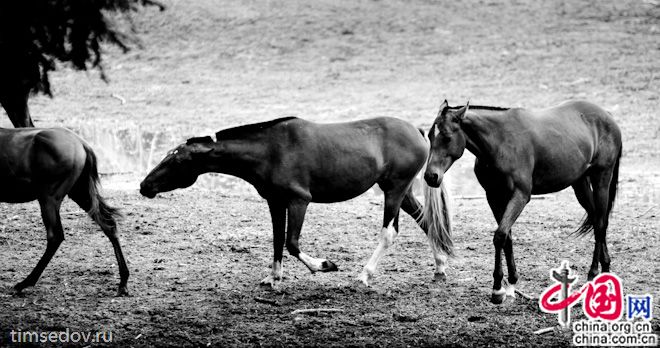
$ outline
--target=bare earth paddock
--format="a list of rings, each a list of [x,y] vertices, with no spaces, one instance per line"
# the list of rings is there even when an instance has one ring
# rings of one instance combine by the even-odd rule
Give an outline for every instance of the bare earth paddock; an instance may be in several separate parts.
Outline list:
[[[533,331],[557,325],[557,316],[540,312],[537,303],[520,297],[499,306],[489,303],[493,257],[492,232],[496,226],[481,189],[471,175],[471,156],[465,156],[450,171],[457,259],[451,260],[446,283],[433,283],[433,257],[423,234],[409,216],[403,216],[396,244],[381,262],[372,288],[366,288],[355,280],[376,245],[382,217],[382,196],[372,192],[346,203],[310,206],[301,237],[301,250],[336,262],[340,272],[311,275],[299,261],[285,255],[285,281],[273,291],[257,286],[268,273],[273,250],[270,220],[266,203],[252,189],[216,176],[202,180],[199,185],[148,200],[138,194],[137,180],[169,149],[192,135],[209,134],[226,127],[292,114],[322,123],[385,115],[399,117],[426,128],[443,98],[460,105],[470,98],[472,104],[541,108],[572,98],[587,99],[611,111],[623,132],[623,154],[618,198],[611,218],[608,237],[612,268],[624,281],[624,293],[650,293],[655,297],[654,314],[660,313],[660,127],[660,5],[655,1],[281,1],[168,0],[166,13],[148,9],[134,20],[145,47],[124,55],[110,50],[105,62],[110,84],[103,84],[94,73],[76,73],[65,68],[52,75],[55,98],[34,97],[30,104],[36,126],[65,126],[80,132],[98,152],[104,182],[108,202],[122,209],[121,240],[131,273],[128,297],[114,298],[119,275],[110,242],[74,203],[66,199],[62,212],[66,239],[36,286],[15,297],[10,289],[30,272],[45,249],[45,233],[37,204],[0,204],[0,346],[11,345],[10,331],[111,331],[113,342],[100,345],[139,346],[386,346],[570,346],[573,333],[560,329],[538,336]],[[571,189],[531,201],[512,229],[521,290],[536,297],[550,284],[549,271],[569,259],[583,282],[592,256],[593,238],[577,239],[568,235],[578,226],[583,213]],[[311,315],[290,313],[305,308],[335,308],[343,311]],[[573,310],[573,320],[584,319],[580,309]],[[660,321],[652,320],[653,329],[660,332]],[[1,126],[10,126],[3,114]]]

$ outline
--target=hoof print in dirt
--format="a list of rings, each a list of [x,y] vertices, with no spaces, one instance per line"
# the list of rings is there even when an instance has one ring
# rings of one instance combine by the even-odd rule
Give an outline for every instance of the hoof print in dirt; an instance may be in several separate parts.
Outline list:
[[[338,271],[338,267],[332,262],[328,260],[324,261],[323,260],[322,267],[319,271],[322,272],[331,272]]]
[[[421,319],[420,318],[419,316],[415,315],[410,315],[399,313],[393,313],[393,318],[395,321],[402,322],[416,322]]]
[[[488,320],[485,317],[481,316],[471,316],[467,318],[468,323],[469,322],[485,322]]]

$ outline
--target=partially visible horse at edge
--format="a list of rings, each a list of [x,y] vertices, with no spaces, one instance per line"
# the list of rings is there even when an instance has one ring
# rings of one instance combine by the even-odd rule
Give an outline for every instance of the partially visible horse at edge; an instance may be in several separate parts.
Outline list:
[[[285,244],[290,254],[300,260],[312,273],[337,271],[336,265],[328,260],[311,257],[300,250],[299,238],[307,208],[310,202],[327,203],[340,202],[359,196],[377,183],[384,192],[384,216],[378,245],[358,279],[368,287],[379,261],[398,234],[398,214],[400,208],[413,217],[428,236],[436,264],[434,280],[445,280],[446,255],[453,255],[450,222],[444,186],[439,190],[426,186],[424,208],[412,194],[412,181],[422,169],[428,157],[429,144],[419,130],[403,120],[383,117],[345,123],[319,124],[291,117],[227,129],[216,133],[216,142],[210,136],[194,138],[175,148],[150,172],[140,185],[140,193],[149,198],[155,197],[158,193],[191,186],[202,173],[213,172],[233,175],[249,182],[268,203],[272,220],[274,254],[271,273],[260,284],[273,286],[283,278],[282,262],[283,248]]]
[[[13,288],[18,294],[27,287],[34,286],[64,239],[64,233],[61,222],[60,211],[61,203],[67,195],[83,209],[101,228],[112,244],[120,273],[120,281],[117,295],[127,295],[127,284],[129,272],[118,240],[116,218],[120,216],[119,210],[108,206],[98,190],[99,182],[96,157],[90,146],[72,132],[61,128],[32,128],[10,129],[0,128],[0,202],[20,203],[38,200],[47,235],[47,246],[45,252],[31,273]]]
[[[576,234],[585,235],[594,230],[595,244],[592,261],[588,276],[591,281],[597,274],[599,261],[603,272],[610,272],[610,259],[606,243],[608,220],[616,196],[620,158],[622,153],[621,131],[607,111],[593,104],[583,101],[568,101],[554,107],[540,110],[478,106],[462,106],[450,107],[445,99],[429,131],[431,150],[424,177],[427,183],[432,186],[441,185],[444,174],[466,148],[476,156],[474,171],[480,184],[485,190],[488,203],[498,224],[493,240],[495,251],[494,281],[491,302],[502,303],[507,295],[515,298],[515,286],[519,278],[514,261],[511,228],[532,195],[556,192],[572,186],[578,201],[587,213]],[[508,269],[508,284],[502,289],[503,272],[500,264],[503,249]]]

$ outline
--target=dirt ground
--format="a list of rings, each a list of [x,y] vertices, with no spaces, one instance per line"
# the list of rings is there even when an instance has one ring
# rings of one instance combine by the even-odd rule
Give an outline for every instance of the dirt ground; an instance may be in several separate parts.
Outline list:
[[[213,133],[222,128],[291,114],[317,121],[341,121],[381,115],[397,116],[421,127],[431,123],[440,101],[505,106],[546,107],[571,98],[587,99],[612,111],[624,134],[619,196],[610,221],[608,240],[613,269],[624,281],[624,293],[654,295],[656,317],[660,295],[660,121],[657,109],[660,99],[660,5],[655,1],[329,1],[169,1],[166,13],[150,9],[134,19],[144,46],[125,55],[110,49],[105,63],[110,84],[102,83],[95,72],[78,73],[63,69],[52,75],[55,98],[33,97],[30,107],[37,126],[93,127],[103,133],[129,129],[164,135],[153,151],[155,159],[189,136]],[[385,346],[570,346],[573,333],[558,329],[540,336],[533,331],[557,325],[557,316],[540,312],[537,303],[520,297],[497,307],[489,302],[492,273],[494,222],[480,187],[471,187],[476,194],[453,193],[454,236],[458,257],[451,261],[446,283],[432,283],[433,261],[427,241],[410,217],[403,217],[396,244],[381,262],[372,288],[363,287],[355,280],[376,245],[382,214],[381,196],[371,193],[341,204],[310,205],[301,239],[301,249],[314,256],[327,258],[338,264],[339,272],[311,275],[299,261],[285,256],[285,281],[273,291],[257,285],[269,272],[272,238],[267,206],[254,190],[196,187],[164,194],[150,201],[136,191],[140,172],[128,176],[129,185],[106,187],[108,202],[124,210],[120,236],[131,273],[128,297],[114,298],[119,274],[109,241],[73,202],[67,200],[62,210],[66,239],[36,286],[15,297],[10,289],[30,272],[45,249],[45,235],[37,203],[0,205],[0,346],[10,345],[10,330],[64,331],[112,331],[113,344],[124,346]],[[593,238],[577,239],[569,236],[584,214],[570,190],[532,200],[514,227],[514,249],[523,291],[536,297],[550,284],[549,271],[567,258],[584,280],[592,256]],[[294,309],[335,308],[343,311],[318,315],[292,315]],[[469,176],[469,155],[451,170]],[[121,167],[103,167],[112,158],[99,155],[103,172],[123,171]],[[654,331],[660,331],[659,320],[653,320]],[[576,308],[573,320],[584,317]]]

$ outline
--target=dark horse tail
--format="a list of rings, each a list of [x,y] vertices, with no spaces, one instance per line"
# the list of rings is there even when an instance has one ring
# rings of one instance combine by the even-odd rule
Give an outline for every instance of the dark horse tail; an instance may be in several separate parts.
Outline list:
[[[118,209],[109,206],[99,192],[100,182],[97,167],[97,158],[90,146],[83,142],[83,146],[86,154],[85,164],[81,174],[70,193],[71,198],[79,204],[89,215],[92,219],[104,229],[115,228],[116,226],[115,218],[120,218],[121,214]]]
[[[622,148],[620,148],[616,162],[613,171],[612,176],[609,187],[608,201],[607,214],[609,216],[612,209],[615,201],[618,188],[618,181],[620,160],[622,153]],[[580,236],[584,236],[590,233],[593,229],[593,218],[588,212],[583,219],[580,226],[573,234]]]

